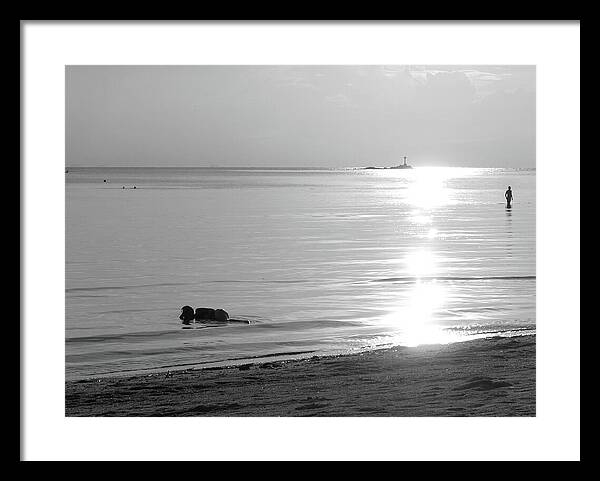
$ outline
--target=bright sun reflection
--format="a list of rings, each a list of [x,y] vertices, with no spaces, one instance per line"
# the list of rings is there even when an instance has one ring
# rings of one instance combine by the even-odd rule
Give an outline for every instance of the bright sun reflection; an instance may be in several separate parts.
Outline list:
[[[433,283],[426,283],[418,282],[415,287],[411,295],[408,307],[405,313],[407,317],[406,321],[403,326],[405,343],[408,345],[416,345],[427,343],[439,342],[443,332],[435,322],[434,317],[435,311],[444,304],[445,292],[442,287]]]
[[[430,250],[422,249],[409,253],[404,260],[405,274],[409,277],[415,278],[416,282],[398,299],[398,304],[383,318],[383,323],[390,332],[387,340],[394,344],[399,344],[409,346],[416,346],[422,344],[449,343],[452,339],[452,335],[438,324],[436,315],[446,302],[447,294],[446,287],[432,279],[438,272],[437,258]]]
[[[439,239],[439,231],[434,226],[435,212],[431,210],[451,202],[451,190],[447,186],[447,181],[457,175],[453,168],[434,167],[420,167],[408,173],[402,172],[403,181],[408,183],[406,189],[399,192],[402,201],[407,202],[414,208],[409,217],[419,234],[415,237],[423,240],[423,245],[396,261],[402,265],[403,271],[399,276],[414,280],[414,284],[408,284],[408,289],[399,291],[398,298],[381,321],[386,329],[385,341],[400,345],[413,346],[424,344],[448,343],[456,339],[456,335],[442,327],[439,317],[448,301],[447,287],[435,279],[439,272],[438,260],[432,249],[434,239]]]
[[[391,336],[391,343],[409,346],[416,346],[421,344],[442,343],[447,343],[450,339],[447,333],[435,321],[435,313],[444,303],[446,296],[445,288],[433,282],[427,282],[417,281],[409,296],[407,304],[399,306],[384,318],[384,322],[392,331]]]
[[[443,205],[449,202],[449,189],[445,187],[446,180],[452,176],[452,169],[437,167],[424,167],[415,170],[413,180],[409,185],[406,193],[408,202],[417,207],[425,209],[429,209]]]
[[[433,275],[437,269],[436,257],[428,250],[419,250],[407,255],[404,262],[405,262],[407,273],[411,276],[419,278],[421,277]]]

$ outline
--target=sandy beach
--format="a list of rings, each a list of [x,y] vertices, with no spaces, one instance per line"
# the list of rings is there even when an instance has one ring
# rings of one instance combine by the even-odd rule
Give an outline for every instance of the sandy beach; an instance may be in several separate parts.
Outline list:
[[[426,345],[415,347],[398,347],[349,355],[239,365],[230,367],[164,372],[140,376],[93,379],[66,382],[66,416],[397,416],[536,416],[535,380],[535,335],[521,337],[481,339],[446,345]]]

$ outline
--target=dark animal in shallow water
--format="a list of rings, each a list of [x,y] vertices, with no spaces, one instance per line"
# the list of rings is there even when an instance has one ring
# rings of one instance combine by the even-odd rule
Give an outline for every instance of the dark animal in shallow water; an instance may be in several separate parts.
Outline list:
[[[192,307],[186,305],[181,308],[182,312],[179,318],[183,321],[183,324],[190,324],[191,321],[194,320],[194,311]]]
[[[195,312],[195,319],[197,322],[206,321],[227,322],[229,320],[229,316],[226,311],[222,309],[202,308],[197,308]]]
[[[214,322],[221,323],[231,323],[250,324],[250,321],[246,320],[231,319],[226,311],[222,309],[202,308],[193,309],[191,306],[185,306],[181,308],[182,312],[180,318],[183,322],[183,324],[189,325],[192,321],[196,323]]]
[[[195,319],[197,322],[204,321],[214,321],[215,319],[215,310],[211,308],[197,308],[195,311]]]

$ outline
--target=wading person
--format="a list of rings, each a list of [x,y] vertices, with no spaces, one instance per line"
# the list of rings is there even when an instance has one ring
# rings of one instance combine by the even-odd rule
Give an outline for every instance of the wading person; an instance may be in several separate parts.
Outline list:
[[[511,203],[513,198],[513,194],[511,188],[511,186],[508,186],[508,188],[505,193],[505,196],[507,204],[506,207],[509,208],[511,207]]]

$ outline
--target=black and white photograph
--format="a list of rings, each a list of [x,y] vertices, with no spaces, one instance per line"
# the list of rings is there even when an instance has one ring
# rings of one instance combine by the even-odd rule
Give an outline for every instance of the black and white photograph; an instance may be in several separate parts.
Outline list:
[[[396,423],[451,422],[454,433],[476,419],[533,421],[549,412],[541,407],[548,371],[537,337],[555,324],[545,316],[547,256],[539,191],[548,192],[543,169],[549,167],[538,124],[546,111],[545,68],[536,61],[487,61],[431,63],[424,54],[422,62],[345,61],[294,61],[240,61],[228,54],[219,61],[141,60],[81,61],[81,55],[66,56],[62,68],[63,96],[48,101],[63,108],[52,169],[63,209],[57,213],[64,227],[61,252],[43,248],[63,268],[52,292],[63,292],[49,342],[63,338],[54,354],[63,359],[58,381],[46,381],[58,394],[60,423],[125,423],[128,418],[198,423],[251,420],[281,427],[292,418],[301,422],[372,422],[384,418]],[[578,362],[578,346],[566,340],[579,330],[579,298],[564,307],[570,318],[562,318],[567,362]],[[579,251],[555,263],[577,268],[577,276],[562,280],[578,291]],[[561,168],[579,168],[579,144]],[[578,186],[559,195],[578,198],[572,219],[579,216]],[[579,390],[562,390],[578,400]],[[30,94],[24,115],[36,97]],[[205,434],[199,444],[212,443]]]
[[[535,66],[358,66],[66,66],[66,87],[66,416],[535,416],[535,192]]]

